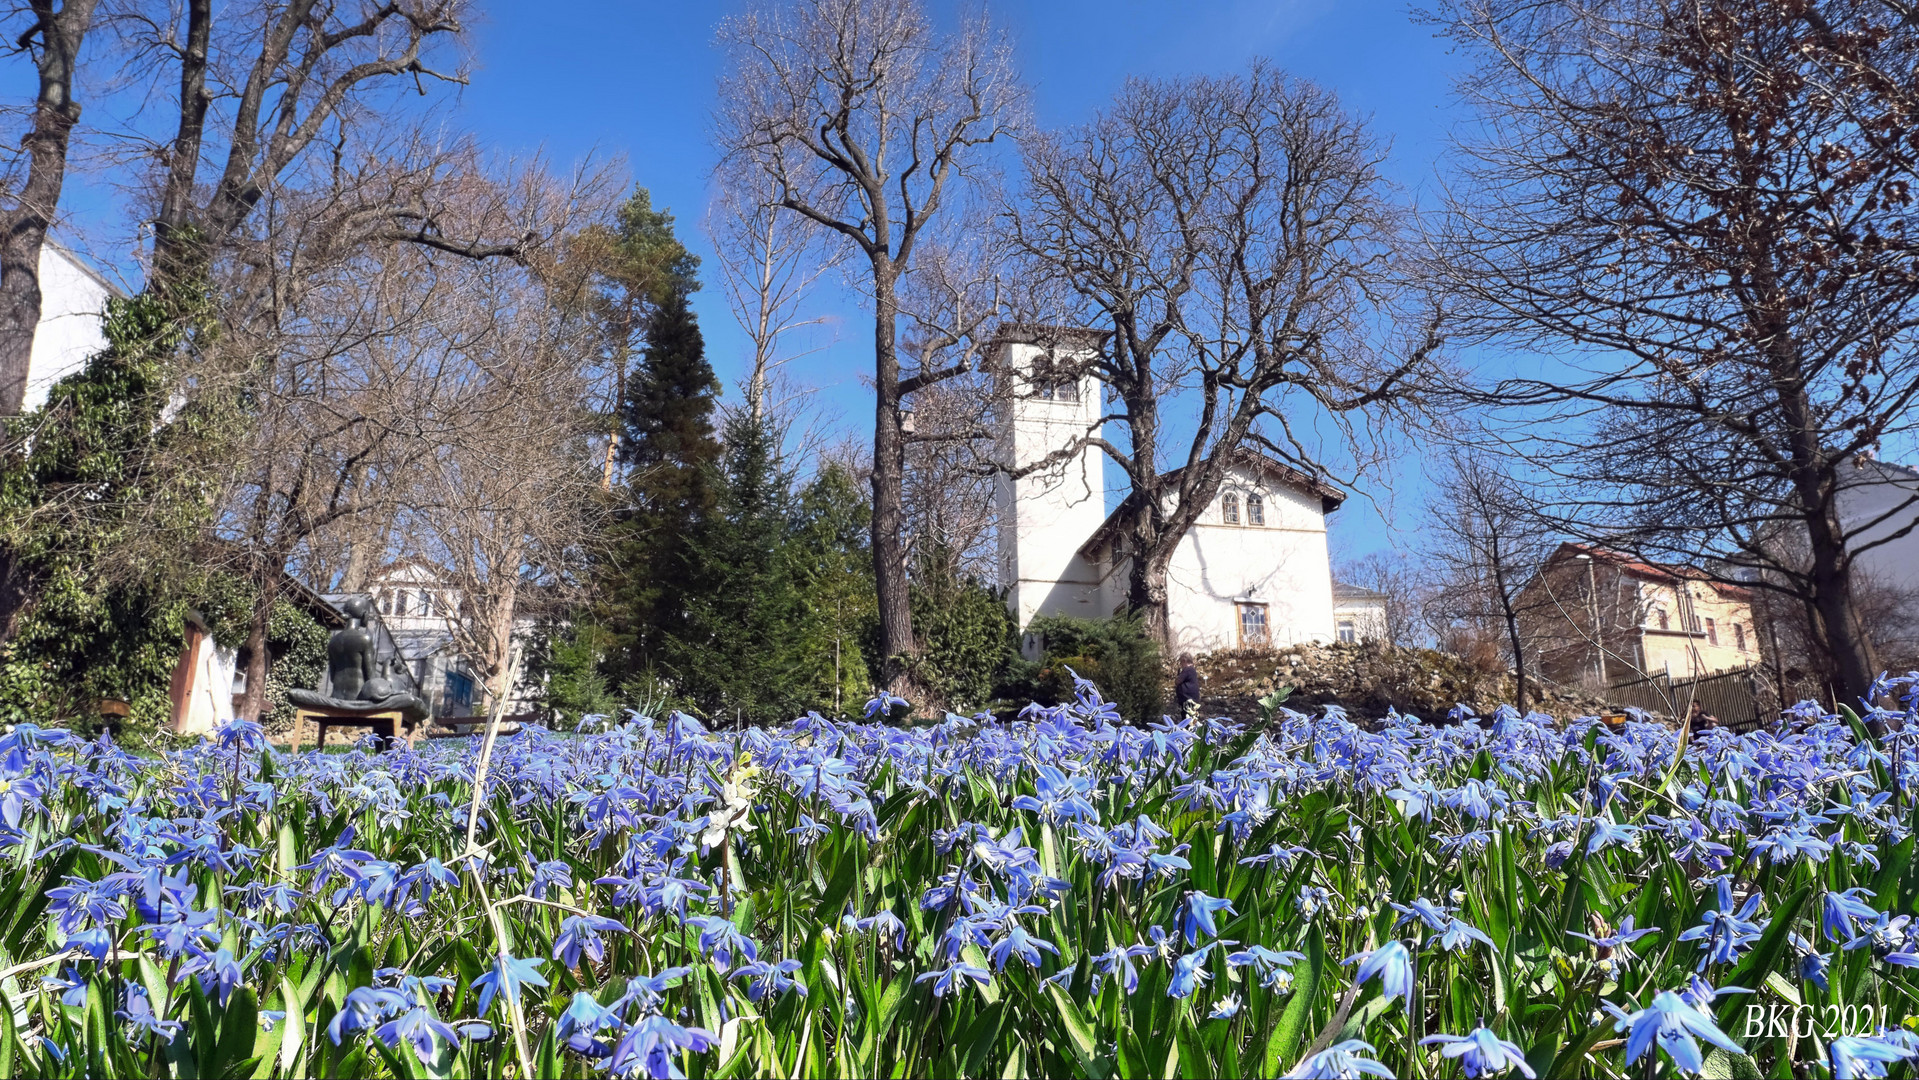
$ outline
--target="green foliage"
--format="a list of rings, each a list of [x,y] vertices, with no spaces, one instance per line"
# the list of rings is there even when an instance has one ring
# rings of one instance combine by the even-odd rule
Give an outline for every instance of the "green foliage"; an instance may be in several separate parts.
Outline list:
[[[547,723],[559,729],[578,724],[581,717],[594,714],[615,715],[619,702],[602,668],[611,635],[595,622],[584,621],[570,624],[544,623],[536,629],[524,655],[526,682],[544,686],[543,706]]]
[[[100,698],[130,702],[129,729],[148,731],[166,718],[168,686],[191,601],[222,643],[234,644],[233,589],[172,554],[210,518],[212,486],[205,483],[204,462],[216,455],[245,414],[230,402],[199,401],[166,413],[178,350],[204,322],[205,297],[184,289],[165,299],[149,293],[109,300],[103,327],[108,346],[79,371],[55,384],[43,409],[4,422],[5,457],[0,457],[0,635],[0,718],[48,723],[74,722],[90,730]]]
[[[868,542],[870,503],[857,479],[843,465],[828,463],[801,489],[796,499],[795,520],[787,546],[787,558],[795,584],[805,599],[801,622],[792,629],[803,660],[802,668],[812,708],[833,715],[859,709],[872,685],[868,628],[877,623],[877,607]]]
[[[291,723],[295,709],[286,699],[287,690],[298,688],[312,689],[318,686],[326,667],[326,650],[331,632],[307,611],[283,599],[274,602],[268,621],[268,644],[270,656],[262,723],[276,728]]]
[[[690,555],[681,621],[663,641],[659,670],[710,716],[728,721],[776,722],[797,715],[813,704],[808,669],[809,652],[796,632],[811,620],[789,547],[792,538],[794,510],[790,478],[778,456],[772,430],[743,416],[727,425],[723,463],[710,482],[717,496],[713,511],[687,541]]]
[[[1017,628],[1006,605],[1004,594],[975,580],[930,572],[917,575],[909,588],[913,623],[922,650],[909,671],[913,680],[932,700],[955,712],[972,712],[990,705],[996,684],[1016,659]]]
[[[1097,683],[1129,723],[1146,723],[1160,718],[1164,704],[1159,648],[1137,616],[1086,619],[1063,616],[1036,617],[1027,629],[1042,641],[1042,659],[1036,663],[1017,658],[1008,665],[1007,676],[1000,688],[1002,697],[1053,704],[1073,700],[1072,671]]]
[[[615,678],[625,678],[660,663],[667,642],[686,635],[685,618],[697,555],[690,545],[716,506],[713,484],[722,449],[714,434],[713,415],[719,384],[704,356],[701,332],[683,293],[675,293],[657,310],[647,350],[627,385],[620,456],[628,469],[624,509],[617,515],[610,537],[611,554],[598,575],[603,599],[596,618],[608,631],[609,667]]]

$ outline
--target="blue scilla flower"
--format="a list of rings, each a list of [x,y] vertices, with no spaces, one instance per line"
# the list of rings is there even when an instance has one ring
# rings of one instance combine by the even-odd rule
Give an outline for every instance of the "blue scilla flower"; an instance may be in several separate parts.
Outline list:
[[[1176,915],[1176,925],[1188,946],[1195,945],[1202,934],[1209,938],[1217,936],[1218,932],[1215,922],[1215,916],[1222,912],[1230,915],[1237,914],[1227,898],[1213,897],[1198,891],[1192,891],[1187,894]]]
[[[982,986],[990,983],[992,976],[987,969],[962,962],[955,962],[944,968],[923,974],[915,978],[915,983],[934,980],[933,992],[936,996],[943,996],[968,979]]]
[[[227,749],[239,749],[256,752],[265,749],[267,742],[266,730],[255,721],[242,718],[237,718],[216,729],[214,733],[215,740],[220,747]]]
[[[1702,970],[1709,963],[1734,963],[1741,952],[1759,939],[1764,929],[1764,923],[1751,921],[1761,899],[1756,892],[1735,909],[1729,878],[1722,876],[1715,879],[1718,906],[1703,913],[1702,922],[1678,935],[1679,941],[1699,941],[1702,954],[1697,968]]]
[[[1403,1003],[1409,1003],[1411,990],[1415,981],[1414,961],[1406,947],[1396,939],[1378,948],[1349,957],[1342,961],[1342,965],[1358,962],[1359,966],[1354,977],[1356,984],[1362,984],[1376,977],[1380,979],[1382,991],[1386,999],[1401,998]]]
[[[1184,999],[1193,995],[1201,985],[1210,980],[1212,974],[1203,966],[1208,956],[1215,948],[1228,947],[1237,943],[1229,941],[1215,941],[1189,953],[1176,957],[1167,992],[1168,996]]]
[[[387,1018],[409,1007],[412,1003],[401,990],[388,987],[358,987],[349,991],[327,1029],[328,1036],[336,1046],[341,1044],[345,1036],[373,1028]]]
[[[1887,1077],[1890,1064],[1913,1058],[1917,1052],[1909,1045],[1883,1036],[1841,1036],[1828,1043],[1827,1055],[1833,1080],[1849,1080]]]
[[[416,1005],[396,1018],[380,1026],[374,1036],[391,1049],[397,1049],[403,1043],[410,1047],[422,1065],[431,1064],[436,1056],[436,1042],[455,1046],[460,1038],[454,1028],[440,1019],[431,1009],[424,1005]]]
[[[590,1058],[608,1057],[612,1051],[611,1045],[597,1037],[601,1031],[625,1027],[617,1009],[603,1005],[587,991],[577,991],[568,1006],[558,1018],[556,1036],[561,1045],[574,1052]]]
[[[1856,922],[1875,923],[1880,913],[1867,902],[1875,894],[1869,889],[1858,887],[1840,892],[1826,892],[1822,904],[1822,926],[1829,940],[1846,941],[1856,936]]]
[[[128,988],[125,1008],[116,1012],[117,1018],[130,1024],[150,1036],[158,1035],[169,1044],[186,1026],[181,1022],[161,1019],[153,1011],[150,1000],[144,988],[134,985]]]
[[[882,717],[889,716],[898,709],[910,707],[910,702],[889,692],[879,692],[865,704],[864,717],[870,720],[878,716]]]
[[[1711,1017],[1686,1003],[1679,994],[1669,991],[1660,991],[1648,1007],[1630,1015],[1610,1004],[1606,1008],[1616,1016],[1614,1031],[1630,1031],[1627,1040],[1627,1065],[1634,1063],[1655,1044],[1668,1055],[1680,1070],[1695,1074],[1703,1071],[1703,1058],[1695,1039],[1701,1039],[1729,1053],[1744,1054],[1743,1050],[1719,1029]]]
[[[1537,1075],[1525,1062],[1523,1051],[1514,1044],[1501,1039],[1489,1028],[1481,1027],[1464,1036],[1441,1034],[1421,1039],[1421,1045],[1439,1045],[1442,1057],[1458,1059],[1467,1078],[1502,1074],[1516,1068],[1526,1077],[1533,1078]]]
[[[615,920],[591,915],[572,915],[562,920],[560,933],[554,941],[553,958],[561,961],[569,970],[578,970],[582,957],[594,963],[604,961],[606,946],[601,934],[609,932],[618,933],[627,932],[627,926]]]
[[[1373,1046],[1357,1039],[1352,1039],[1334,1045],[1325,1050],[1304,1059],[1291,1071],[1285,1074],[1282,1080],[1326,1080],[1367,1076],[1383,1077],[1391,1080],[1395,1075],[1391,1069],[1369,1056],[1373,1053]]]
[[[1008,958],[1016,956],[1023,960],[1031,967],[1038,968],[1041,964],[1041,951],[1051,952],[1057,957],[1059,950],[1053,943],[1032,936],[1021,926],[1014,922],[999,939],[991,944],[988,953],[996,971],[1003,971]]]
[[[799,960],[790,958],[776,963],[760,960],[741,966],[730,975],[730,979],[749,979],[748,992],[749,1000],[756,1002],[768,997],[777,998],[791,990],[805,997],[808,992],[806,985],[792,975],[803,966]]]
[[[1242,1002],[1238,995],[1229,993],[1216,1001],[1208,1014],[1208,1019],[1229,1019],[1237,1015],[1241,1010]]]
[[[472,987],[480,992],[477,1010],[482,1016],[487,1013],[495,996],[502,996],[510,1005],[517,1002],[523,985],[548,986],[547,980],[538,971],[544,962],[534,958],[516,958],[502,950],[497,956],[494,965],[473,982]]]
[[[1139,957],[1152,956],[1157,950],[1151,945],[1117,946],[1092,958],[1094,965],[1094,986],[1096,993],[1102,978],[1111,977],[1119,981],[1124,992],[1129,995],[1136,991],[1139,983],[1138,971],[1133,961]]]
[[[703,1052],[712,1048],[717,1041],[711,1032],[699,1027],[684,1027],[656,1014],[648,1016],[631,1026],[615,1047],[609,1061],[611,1075],[620,1078],[644,1076],[659,1080],[683,1080],[684,1074],[678,1066],[677,1057],[688,1052]]]

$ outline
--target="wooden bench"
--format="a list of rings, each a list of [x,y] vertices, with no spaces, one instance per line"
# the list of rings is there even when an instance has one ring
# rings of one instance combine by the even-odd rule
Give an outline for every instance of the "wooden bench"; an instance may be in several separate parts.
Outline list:
[[[297,752],[300,748],[308,721],[313,719],[318,724],[316,748],[323,749],[329,727],[365,727],[393,742],[405,741],[410,745],[412,740],[405,727],[403,714],[398,710],[370,713],[350,713],[297,707],[290,751]]]

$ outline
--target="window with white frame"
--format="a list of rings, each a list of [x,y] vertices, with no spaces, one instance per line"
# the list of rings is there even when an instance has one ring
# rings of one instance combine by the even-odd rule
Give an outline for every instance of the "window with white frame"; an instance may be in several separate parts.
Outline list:
[[[1240,525],[1240,511],[1238,497],[1230,492],[1221,496],[1221,507],[1222,523],[1230,525]]]
[[[1246,498],[1246,523],[1253,526],[1263,526],[1265,522],[1264,506],[1262,497],[1257,494],[1248,494]]]
[[[1336,621],[1336,632],[1337,640],[1344,643],[1356,643],[1357,639],[1356,624],[1353,618],[1341,618]]]

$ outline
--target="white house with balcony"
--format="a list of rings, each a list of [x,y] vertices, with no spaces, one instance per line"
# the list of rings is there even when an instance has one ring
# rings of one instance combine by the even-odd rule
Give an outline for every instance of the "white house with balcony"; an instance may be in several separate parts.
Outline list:
[[[1099,429],[1103,386],[1083,363],[1098,341],[1091,331],[1048,331],[1045,342],[1029,336],[1002,336],[997,442],[1000,462],[1011,471],[999,482],[999,554],[1009,607],[1022,629],[1043,614],[1102,618],[1125,608],[1131,560],[1122,518],[1109,510],[1105,454],[1098,448],[1074,445]],[[1219,494],[1180,540],[1168,568],[1168,622],[1171,650],[1198,652],[1375,637],[1384,626],[1383,596],[1345,594],[1336,604],[1328,550],[1326,518],[1344,502],[1344,493],[1261,453],[1237,452]]]

